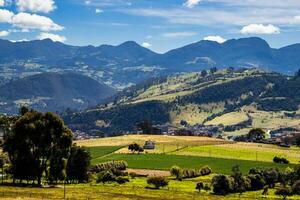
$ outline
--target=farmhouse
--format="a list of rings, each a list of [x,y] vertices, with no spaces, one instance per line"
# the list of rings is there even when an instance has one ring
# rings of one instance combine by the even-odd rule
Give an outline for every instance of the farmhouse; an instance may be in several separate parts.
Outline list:
[[[147,150],[151,149],[155,149],[155,146],[156,142],[154,141],[148,140],[150,141],[146,141],[143,147],[145,149],[149,149]]]

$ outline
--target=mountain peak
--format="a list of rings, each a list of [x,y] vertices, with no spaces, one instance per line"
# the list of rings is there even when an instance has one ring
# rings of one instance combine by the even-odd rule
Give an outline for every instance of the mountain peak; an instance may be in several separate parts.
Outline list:
[[[137,43],[134,41],[127,41],[117,46],[118,47],[125,47],[138,48],[136,47],[141,48],[143,47],[141,46]]]
[[[259,46],[267,48],[270,48],[269,44],[263,39],[259,37],[247,37],[249,38],[232,39],[225,42],[224,45],[227,46],[229,45],[230,47],[231,45],[238,46],[236,45],[241,46]]]

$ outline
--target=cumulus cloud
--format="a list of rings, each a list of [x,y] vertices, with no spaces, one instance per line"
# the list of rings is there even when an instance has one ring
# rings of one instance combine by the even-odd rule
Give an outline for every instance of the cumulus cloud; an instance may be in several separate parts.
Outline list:
[[[41,33],[39,33],[41,34],[37,36],[37,39],[41,40],[46,39],[50,39],[55,42],[62,42],[66,41],[66,37],[56,34],[49,33],[43,32]]]
[[[14,13],[8,10],[2,9],[0,9],[0,23],[11,23],[12,21],[12,19],[14,15]]]
[[[4,6],[5,4],[5,0],[0,0],[0,6]]]
[[[104,11],[98,8],[96,10],[95,8],[95,13],[98,14],[102,13]]]
[[[163,33],[162,36],[168,38],[176,38],[189,37],[197,35],[197,33],[195,32],[170,32],[168,33]]]
[[[0,31],[0,37],[4,37],[9,35],[11,33],[8,31]]]
[[[213,36],[207,36],[203,38],[203,40],[212,41],[214,41],[219,43],[223,43],[227,40],[223,38],[223,37],[215,35],[211,35]]]
[[[184,4],[184,6],[189,7],[187,8],[192,8],[198,5],[202,0],[187,0]]]
[[[58,31],[63,29],[65,28],[53,22],[50,18],[43,16],[42,16],[35,14],[31,14],[22,12],[17,14],[15,14],[12,12],[4,9],[0,9],[0,23],[8,23],[14,26],[23,30],[29,30],[36,29],[44,31]]]
[[[152,45],[151,44],[147,42],[143,42],[142,45],[142,46],[146,48],[150,48]]]
[[[280,28],[275,26],[271,24],[267,25],[261,24],[251,24],[246,26],[245,26],[239,31],[243,34],[279,34],[280,32]]]
[[[23,11],[38,12],[48,13],[52,11],[56,8],[54,0],[16,0],[16,5],[18,9],[19,10],[23,12]]]

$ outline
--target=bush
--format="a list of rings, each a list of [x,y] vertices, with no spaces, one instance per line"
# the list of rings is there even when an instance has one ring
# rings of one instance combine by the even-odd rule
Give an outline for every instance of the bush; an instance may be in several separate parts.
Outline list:
[[[161,188],[159,187],[164,187],[168,185],[168,180],[164,177],[150,177],[147,179],[147,183],[150,185],[152,185],[157,189]]]
[[[207,184],[205,184],[203,189],[206,191],[206,192],[211,190],[211,187]]]
[[[204,176],[208,175],[212,173],[212,170],[209,166],[205,166],[200,169],[200,173],[203,177]]]
[[[113,168],[109,170],[114,174],[114,175],[118,177],[119,176],[128,176],[128,173],[115,168]]]
[[[291,193],[290,189],[286,188],[280,188],[276,190],[275,193],[276,195],[281,196],[284,198],[282,199],[286,199],[287,196],[291,196],[292,195],[292,191]]]
[[[213,177],[212,182],[213,192],[216,194],[220,195],[224,195],[228,194],[233,191],[234,182],[232,178],[225,175],[220,174]]]
[[[116,181],[116,176],[110,171],[105,171],[101,172],[98,174],[96,182],[99,183],[103,183],[103,184],[108,182],[112,182]]]
[[[292,189],[293,194],[298,195],[300,195],[300,180],[297,181],[293,184]]]
[[[274,169],[267,169],[263,171],[263,176],[266,183],[270,188],[274,188],[275,184],[278,182],[279,174],[278,170]]]
[[[129,182],[129,179],[128,178],[119,176],[119,177],[116,178],[116,182],[119,184],[126,184],[124,183]]]
[[[185,169],[183,171],[183,178],[194,178],[199,176],[199,175],[195,170]]]
[[[112,170],[110,169],[126,170],[127,166],[128,166],[126,162],[124,161],[115,161],[111,162],[101,163],[91,167],[90,172],[94,173],[98,173],[103,171]]]
[[[197,189],[200,193],[201,191],[204,187],[204,186],[203,182],[198,182],[196,185],[196,191]]]
[[[170,170],[170,174],[176,177],[177,180],[180,180],[182,177],[182,169],[181,168],[177,166],[173,166]]]
[[[251,174],[246,177],[251,181],[251,187],[250,189],[254,191],[256,190],[260,190],[263,189],[266,183],[263,177],[259,174]]]
[[[283,158],[275,156],[273,159],[273,162],[276,163],[285,164],[289,164],[289,161],[285,158]]]

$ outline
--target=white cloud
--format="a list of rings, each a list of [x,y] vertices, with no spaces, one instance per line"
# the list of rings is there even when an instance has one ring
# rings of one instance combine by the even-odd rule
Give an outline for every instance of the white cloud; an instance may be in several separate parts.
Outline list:
[[[0,0],[0,6],[4,6],[5,4],[5,0]]]
[[[15,27],[20,28],[24,32],[34,29],[45,31],[58,31],[63,29],[65,28],[53,22],[50,18],[43,16],[42,16],[35,14],[31,14],[22,12],[17,14],[15,14],[12,12],[4,9],[0,9],[0,23],[8,23]]]
[[[85,3],[86,5],[90,5],[91,3],[91,1],[90,0],[86,0]]]
[[[275,26],[271,24],[267,25],[259,24],[251,24],[246,26],[245,26],[239,31],[243,34],[279,34],[280,32],[280,28]]]
[[[62,42],[66,41],[66,37],[59,35],[50,33],[42,32],[43,33],[39,33],[41,34],[37,36],[37,39],[41,40],[46,39],[51,39],[53,41],[58,42]]]
[[[203,38],[203,40],[212,41],[214,41],[219,43],[223,43],[227,40],[223,38],[223,37],[215,35],[211,35],[213,36],[208,36]]]
[[[4,37],[9,35],[11,33],[8,31],[0,31],[0,37]]]
[[[96,14],[99,14],[103,12],[103,10],[96,8],[95,11]]]
[[[52,11],[56,8],[54,0],[16,0],[16,5],[18,9],[19,10],[23,12],[24,11],[39,12],[48,13]]]
[[[13,26],[23,29],[29,29],[27,30],[34,29],[38,29],[44,31],[58,31],[63,29],[65,28],[55,23],[49,18],[47,17],[34,14],[24,13],[23,12],[17,14],[12,17],[12,22],[11,22]]]
[[[11,23],[12,19],[12,18],[14,15],[14,13],[8,10],[2,9],[0,9],[0,23]]]
[[[144,42],[143,41],[142,46],[146,48],[150,48],[152,45],[150,43]]]
[[[198,5],[202,0],[187,0],[184,4],[184,6],[189,7],[187,8],[192,8]]]
[[[168,38],[176,38],[189,37],[197,35],[197,33],[195,32],[170,32],[168,33],[163,33],[162,36]]]

